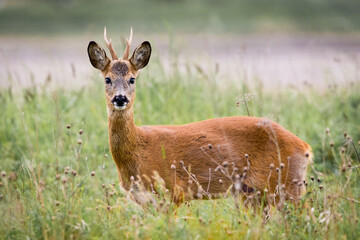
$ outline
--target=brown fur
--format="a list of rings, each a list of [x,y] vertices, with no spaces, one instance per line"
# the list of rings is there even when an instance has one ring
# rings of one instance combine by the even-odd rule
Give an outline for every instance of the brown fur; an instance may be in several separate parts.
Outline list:
[[[124,63],[120,62],[116,62],[115,65],[114,63],[111,70],[113,74],[117,75],[126,76],[126,75],[129,71],[129,70],[128,66]]]
[[[130,187],[130,177],[152,176],[155,170],[164,180],[168,189],[181,195],[190,187],[193,193],[197,192],[195,183],[189,186],[190,177],[183,167],[195,175],[203,190],[209,188],[209,194],[224,193],[233,182],[220,171],[214,171],[225,162],[231,167],[235,166],[239,169],[237,173],[242,175],[244,167],[248,167],[247,176],[243,181],[242,191],[247,192],[262,191],[266,188],[271,192],[275,192],[279,176],[275,169],[280,167],[280,161],[284,164],[281,174],[281,183],[285,185],[285,193],[297,199],[304,190],[304,186],[297,184],[305,179],[307,166],[311,158],[311,149],[309,145],[296,136],[279,125],[262,118],[250,117],[229,117],[212,119],[180,126],[150,126],[136,127],[133,118],[133,104],[135,97],[135,86],[128,83],[129,79],[138,75],[138,66],[144,67],[149,59],[150,55],[143,59],[144,51],[139,51],[141,47],[136,50],[131,58],[137,61],[136,66],[127,60],[112,60],[102,72],[103,76],[111,78],[113,83],[105,87],[106,98],[108,113],[110,148],[114,160],[119,172],[120,180],[126,189]],[[130,101],[125,110],[117,111],[110,100],[119,92],[124,93]],[[209,186],[209,171],[211,171],[211,181]],[[270,164],[274,164],[274,169],[270,171]],[[171,168],[172,163],[176,166],[175,170]],[[246,153],[249,157],[247,162],[245,157]],[[143,55],[136,55],[138,51]],[[175,189],[175,180],[178,187]],[[129,71],[125,71],[125,65]]]

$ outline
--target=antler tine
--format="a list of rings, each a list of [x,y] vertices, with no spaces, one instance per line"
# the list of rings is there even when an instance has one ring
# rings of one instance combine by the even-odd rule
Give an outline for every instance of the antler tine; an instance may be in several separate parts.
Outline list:
[[[124,60],[128,60],[129,56],[130,48],[132,41],[133,36],[133,32],[132,27],[131,27],[129,39],[127,39],[127,44],[123,57]]]
[[[111,37],[109,41],[107,38],[107,34],[106,27],[104,27],[104,39],[109,50],[113,60],[117,60],[118,58],[116,53],[112,46]]]

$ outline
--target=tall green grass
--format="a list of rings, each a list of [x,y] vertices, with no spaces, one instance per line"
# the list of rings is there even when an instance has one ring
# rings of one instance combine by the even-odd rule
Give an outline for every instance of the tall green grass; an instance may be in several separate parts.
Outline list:
[[[118,184],[118,175],[109,151],[107,125],[107,117],[102,79],[95,75],[86,88],[69,90],[59,88],[53,89],[47,85],[18,90],[0,89],[0,168],[1,172],[0,203],[0,239],[77,239],[81,238],[102,239],[193,239],[197,238],[214,239],[230,238],[265,239],[360,239],[359,214],[359,160],[355,151],[359,152],[360,128],[360,82],[355,79],[349,79],[349,85],[333,86],[321,91],[308,85],[299,88],[287,87],[272,91],[263,88],[261,84],[249,84],[240,78],[220,75],[210,68],[206,76],[201,68],[187,66],[186,71],[181,71],[175,65],[169,73],[155,60],[151,67],[143,71],[137,81],[137,97],[134,105],[136,125],[165,124],[182,124],[214,117],[241,115],[264,116],[278,122],[312,145],[315,157],[313,166],[309,170],[307,192],[298,206],[288,202],[279,208],[273,206],[263,207],[246,207],[242,205],[237,208],[233,198],[203,201],[192,201],[177,207],[171,203],[170,196],[159,187],[159,196],[153,196],[157,205],[140,206],[130,199],[128,194]]]

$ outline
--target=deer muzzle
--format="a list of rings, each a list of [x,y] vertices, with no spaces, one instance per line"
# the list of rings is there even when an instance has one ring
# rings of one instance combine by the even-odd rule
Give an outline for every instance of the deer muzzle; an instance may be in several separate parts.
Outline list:
[[[116,95],[111,101],[111,102],[114,106],[116,110],[124,110],[129,102],[128,98],[124,95]]]

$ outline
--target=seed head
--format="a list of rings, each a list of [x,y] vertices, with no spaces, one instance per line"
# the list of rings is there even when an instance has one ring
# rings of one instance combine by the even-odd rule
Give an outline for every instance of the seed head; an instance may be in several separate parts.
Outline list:
[[[344,163],[341,168],[342,172],[345,172],[346,170],[346,165]]]
[[[62,177],[61,176],[60,174],[56,174],[56,180],[58,180]]]
[[[82,144],[82,140],[80,139],[78,139],[77,142],[80,146]]]
[[[279,172],[279,168],[277,166],[276,171],[277,172]]]
[[[328,134],[330,133],[330,129],[328,128],[327,127],[325,131],[327,135]]]
[[[244,167],[243,170],[244,173],[248,171],[248,167]]]
[[[352,163],[350,161],[347,163],[347,167],[350,168],[352,167]]]
[[[71,127],[70,123],[69,125],[68,123],[66,126],[67,129],[70,129]]]
[[[109,195],[111,198],[114,194],[114,192],[110,192]]]
[[[330,142],[330,147],[334,147],[334,142]]]
[[[345,138],[346,138],[348,134],[346,133],[348,132],[344,132],[343,134]]]
[[[228,165],[228,162],[226,161],[225,160],[222,164],[222,165],[225,169]]]
[[[315,178],[316,177],[312,176],[310,178],[313,182]]]
[[[214,147],[210,144],[208,144],[208,148],[211,149]]]
[[[323,189],[323,185],[320,185],[319,188],[321,191]]]
[[[102,188],[105,188],[107,186],[104,184],[102,184]]]
[[[272,162],[270,165],[270,169],[273,169],[274,168],[274,164]]]
[[[298,182],[298,185],[299,187],[302,186],[302,182]]]
[[[181,166],[184,166],[184,162],[182,160],[179,162]]]
[[[7,177],[5,176],[7,175],[5,171],[1,171],[1,177],[3,178]]]
[[[91,174],[92,177],[96,176],[95,175],[95,171],[92,171]]]
[[[56,201],[55,204],[57,206],[61,205],[60,204],[60,202]]]
[[[221,179],[219,179],[219,183],[222,184],[223,184],[223,180]]]
[[[283,169],[285,165],[284,163],[281,163],[280,166],[281,169]]]
[[[111,211],[111,206],[107,206],[107,210],[110,211]]]
[[[319,178],[317,178],[318,183],[321,183],[321,179]]]
[[[245,154],[245,158],[248,159],[249,157],[249,155],[247,154]]]
[[[136,180],[135,179],[134,176],[131,176],[130,179],[132,181]]]
[[[307,151],[305,154],[306,159],[307,157],[308,159],[310,155]]]
[[[345,148],[343,146],[341,149],[341,153],[344,154],[345,152]]]
[[[79,131],[79,135],[82,135],[83,133],[83,129],[80,129]]]
[[[194,182],[190,179],[188,181],[189,186],[190,185]]]
[[[173,170],[177,169],[176,168],[176,167],[173,163],[171,166],[172,171]]]
[[[261,192],[259,191],[257,191],[256,194],[258,196],[260,196]]]
[[[295,185],[298,181],[298,179],[293,179],[292,181]]]
[[[65,184],[67,183],[67,178],[64,177],[62,180],[62,183]]]
[[[268,193],[268,189],[266,187],[264,190],[264,193]]]

